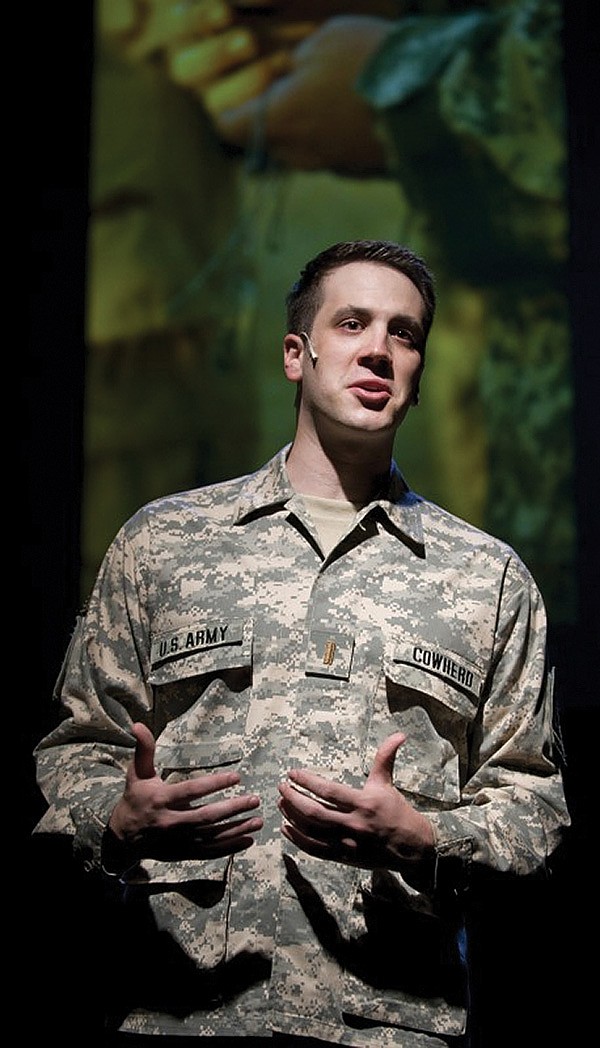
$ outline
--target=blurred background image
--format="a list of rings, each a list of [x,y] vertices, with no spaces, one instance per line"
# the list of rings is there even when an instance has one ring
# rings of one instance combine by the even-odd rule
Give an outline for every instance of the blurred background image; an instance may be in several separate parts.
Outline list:
[[[280,368],[285,294],[305,260],[335,241],[359,238],[398,239],[425,256],[437,277],[439,309],[430,341],[420,406],[410,414],[398,437],[396,457],[412,488],[511,543],[537,577],[555,621],[572,621],[575,614],[571,358],[566,279],[568,258],[567,155],[560,5],[551,0],[520,2],[314,2],[226,3],[219,0],[98,0],[94,14],[85,337],[86,365],[84,480],[82,512],[82,595],[87,593],[106,547],[122,522],[142,503],[164,493],[215,481],[254,469],[292,436],[293,398]]]

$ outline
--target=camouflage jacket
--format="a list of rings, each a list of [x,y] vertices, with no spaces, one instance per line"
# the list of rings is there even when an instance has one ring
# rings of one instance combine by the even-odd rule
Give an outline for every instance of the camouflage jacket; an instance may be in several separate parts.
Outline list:
[[[283,450],[254,475],[152,502],[124,525],[108,552],[87,609],[77,625],[57,688],[64,718],[36,749],[40,784],[50,806],[38,830],[74,836],[75,849],[90,870],[100,868],[102,834],[123,785],[134,742],[130,722],[143,720],[157,737],[156,766],[171,780],[204,770],[238,767],[244,789],[259,793],[265,825],[250,850],[221,860],[172,862],[144,861],[114,882],[124,891],[123,1029],[134,1031],[256,1035],[271,1031],[315,1036],[349,1045],[435,1045],[438,1035],[461,1034],[465,1021],[465,986],[458,901],[475,869],[528,874],[543,868],[568,822],[560,773],[553,757],[551,676],[545,669],[545,611],[529,572],[510,548],[410,492],[394,464],[386,493],[358,512],[352,527],[325,559],[302,499],[289,486]],[[437,837],[435,867],[415,877],[383,869],[368,871],[310,857],[283,840],[276,791],[290,767],[306,766],[351,785],[363,784],[379,743],[400,728],[408,737],[395,759],[394,783],[432,821]]]

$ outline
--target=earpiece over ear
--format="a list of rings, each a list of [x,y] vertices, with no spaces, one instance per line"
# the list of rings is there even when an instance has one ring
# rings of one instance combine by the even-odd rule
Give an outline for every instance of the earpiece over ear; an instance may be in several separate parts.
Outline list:
[[[316,365],[318,358],[311,340],[307,332],[301,330],[300,336],[308,353],[314,368],[315,364]]]

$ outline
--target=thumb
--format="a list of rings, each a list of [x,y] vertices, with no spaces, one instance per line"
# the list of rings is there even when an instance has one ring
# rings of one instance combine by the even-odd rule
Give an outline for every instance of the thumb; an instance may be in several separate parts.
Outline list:
[[[133,733],[136,738],[136,743],[134,759],[134,773],[138,779],[149,779],[155,777],[156,773],[154,764],[155,744],[154,738],[150,730],[143,724],[138,722],[133,725]]]
[[[388,785],[393,785],[393,770],[396,754],[399,748],[406,740],[406,735],[401,732],[396,732],[386,738],[377,750],[370,773],[367,780],[369,784]]]

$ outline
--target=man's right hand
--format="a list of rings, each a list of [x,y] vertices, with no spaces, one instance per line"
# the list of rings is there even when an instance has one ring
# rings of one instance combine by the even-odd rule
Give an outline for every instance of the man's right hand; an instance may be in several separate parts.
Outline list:
[[[167,783],[157,774],[154,763],[155,741],[151,732],[144,724],[136,723],[132,726],[136,739],[135,754],[128,768],[124,793],[113,810],[108,826],[111,838],[111,866],[122,866],[118,853],[133,859],[148,857],[170,860],[213,858],[233,854],[251,847],[256,833],[263,827],[262,817],[248,814],[259,806],[260,798],[253,794],[243,794],[212,800],[212,795],[239,784],[240,778],[236,772],[214,772],[175,783]]]

